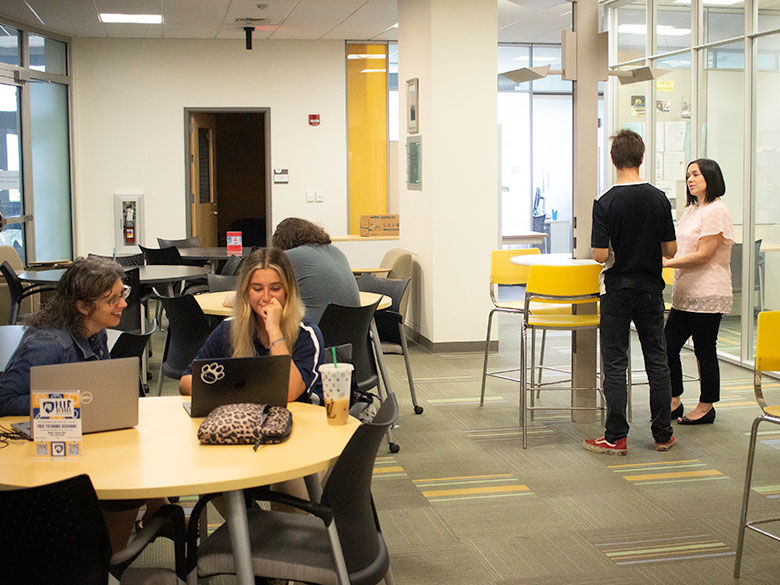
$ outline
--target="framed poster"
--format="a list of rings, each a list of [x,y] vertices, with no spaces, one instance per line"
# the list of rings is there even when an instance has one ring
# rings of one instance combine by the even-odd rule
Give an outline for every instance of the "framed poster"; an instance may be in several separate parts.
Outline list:
[[[413,78],[406,81],[407,99],[407,130],[409,134],[415,134],[419,133],[419,122],[418,118],[419,114],[419,96],[418,89],[419,82],[418,78]]]

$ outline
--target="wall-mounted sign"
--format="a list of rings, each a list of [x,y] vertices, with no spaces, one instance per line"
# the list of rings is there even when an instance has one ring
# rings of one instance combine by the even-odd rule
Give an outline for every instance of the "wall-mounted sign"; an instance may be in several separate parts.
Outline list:
[[[276,184],[284,184],[289,183],[289,176],[288,169],[276,168],[273,171],[273,182]]]
[[[320,124],[320,114],[310,114],[308,115],[309,125],[312,126],[319,126]]]

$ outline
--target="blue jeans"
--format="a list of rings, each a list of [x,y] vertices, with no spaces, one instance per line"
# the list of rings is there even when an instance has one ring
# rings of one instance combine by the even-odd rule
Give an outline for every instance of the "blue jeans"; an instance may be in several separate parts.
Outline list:
[[[671,384],[664,335],[664,303],[661,294],[634,289],[620,289],[601,296],[600,316],[602,358],[604,374],[604,391],[607,404],[607,413],[605,437],[607,441],[614,442],[628,435],[629,427],[626,419],[628,348],[630,340],[630,322],[634,322],[640,339],[650,388],[651,431],[656,442],[667,442],[673,434],[670,422]]]

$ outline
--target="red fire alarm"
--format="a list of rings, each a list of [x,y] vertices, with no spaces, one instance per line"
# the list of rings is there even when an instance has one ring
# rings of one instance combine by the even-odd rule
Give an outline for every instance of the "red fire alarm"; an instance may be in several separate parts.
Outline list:
[[[320,125],[320,114],[310,114],[308,115],[309,125],[312,126],[316,126]]]

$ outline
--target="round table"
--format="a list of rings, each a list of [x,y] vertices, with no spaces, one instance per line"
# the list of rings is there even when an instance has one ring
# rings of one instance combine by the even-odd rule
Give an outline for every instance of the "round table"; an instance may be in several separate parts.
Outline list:
[[[140,284],[154,284],[171,283],[179,281],[205,277],[209,272],[209,268],[180,265],[146,265],[136,267],[132,266],[122,267],[126,270],[139,268]],[[53,269],[49,270],[33,270],[21,271],[17,273],[19,279],[25,282],[41,285],[56,285],[65,273],[65,269]]]
[[[28,487],[56,481],[83,473],[88,474],[100,499],[142,499],[219,492],[224,492],[230,508],[229,526],[240,583],[253,583],[248,529],[242,489],[313,475],[326,469],[337,459],[360,423],[352,417],[345,426],[330,426],[322,407],[295,402],[289,404],[294,422],[289,440],[279,445],[265,445],[254,451],[251,445],[200,445],[195,433],[202,419],[189,417],[182,406],[183,397],[145,397],[139,400],[139,425],[130,429],[84,435],[84,455],[60,462],[34,456],[34,442],[13,440],[0,454],[0,487]],[[4,417],[0,423],[6,426],[27,417]]]
[[[216,292],[199,294],[194,296],[201,308],[204,314],[218,316],[228,317],[232,315],[232,310],[235,292],[233,291]],[[367,305],[374,302],[381,297],[377,310],[385,309],[390,307],[392,303],[392,299],[388,296],[367,292],[360,292],[361,305]]]

